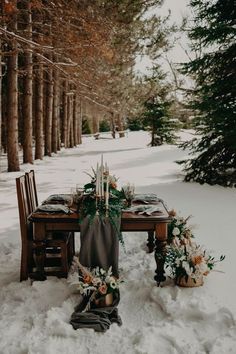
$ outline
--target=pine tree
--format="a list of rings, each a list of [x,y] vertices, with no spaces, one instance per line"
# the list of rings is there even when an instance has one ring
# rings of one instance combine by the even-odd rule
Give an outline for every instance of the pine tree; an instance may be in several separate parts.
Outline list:
[[[195,15],[193,26],[189,32],[189,36],[193,43],[194,50],[198,52],[199,56],[194,60],[189,63],[184,65],[184,72],[194,76],[196,80],[197,86],[191,105],[196,112],[198,125],[197,130],[201,137],[193,140],[189,143],[185,143],[185,147],[190,147],[191,151],[195,156],[191,159],[179,162],[185,163],[186,181],[194,180],[200,183],[219,184],[225,186],[236,186],[236,104],[235,100],[236,94],[236,73],[235,68],[236,54],[235,33],[236,9],[234,0],[219,0],[212,2],[208,0],[191,0],[190,4]]]
[[[174,125],[169,116],[169,110],[171,102],[162,98],[157,96],[158,97],[153,97],[146,101],[144,105],[145,106],[145,110],[143,114],[143,123],[151,133],[151,140],[150,145],[152,146],[161,145],[165,143],[171,144],[175,142],[176,138],[174,132]]]

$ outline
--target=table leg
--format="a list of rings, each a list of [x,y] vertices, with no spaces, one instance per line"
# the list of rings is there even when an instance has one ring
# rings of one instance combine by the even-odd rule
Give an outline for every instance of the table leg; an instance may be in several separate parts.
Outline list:
[[[147,242],[148,252],[151,253],[153,252],[155,246],[154,239],[154,231],[148,231],[148,238]]]
[[[33,256],[35,261],[36,271],[33,275],[33,279],[36,280],[42,280],[40,281],[46,280],[46,277],[44,269],[45,259],[46,253],[45,244],[46,234],[44,225],[40,223],[34,223],[33,226],[33,236],[34,252]]]
[[[160,286],[160,283],[166,280],[166,278],[164,274],[164,267],[166,251],[167,239],[167,223],[162,223],[156,224],[156,230],[155,249],[154,254],[156,263],[156,267],[157,267],[155,271],[156,275],[154,277],[157,283],[157,286]]]

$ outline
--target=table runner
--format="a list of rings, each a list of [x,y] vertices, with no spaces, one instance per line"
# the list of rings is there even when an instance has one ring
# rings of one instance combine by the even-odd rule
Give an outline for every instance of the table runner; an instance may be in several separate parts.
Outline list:
[[[121,219],[119,218],[111,219],[115,222],[113,222],[107,217],[96,216],[91,220],[89,216],[87,216],[82,221],[80,229],[81,245],[79,259],[81,264],[86,267],[91,268],[99,267],[107,271],[112,266],[112,273],[115,277],[119,277],[118,267],[119,245],[118,232],[120,228]]]

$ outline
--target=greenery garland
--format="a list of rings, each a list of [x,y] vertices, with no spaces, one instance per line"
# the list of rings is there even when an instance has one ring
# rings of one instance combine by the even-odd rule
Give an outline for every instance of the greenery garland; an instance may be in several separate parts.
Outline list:
[[[107,209],[106,207],[104,198],[97,198],[95,192],[96,185],[95,184],[96,181],[94,177],[92,177],[92,181],[84,185],[84,193],[79,202],[78,203],[78,210],[80,217],[80,222],[82,222],[85,217],[89,217],[89,222],[92,223],[96,215],[102,220],[107,217],[115,230],[119,240],[124,248],[124,243],[123,236],[118,226],[118,221],[121,217],[122,210],[127,206],[123,190],[120,191],[116,189],[116,185],[109,184],[109,204]]]

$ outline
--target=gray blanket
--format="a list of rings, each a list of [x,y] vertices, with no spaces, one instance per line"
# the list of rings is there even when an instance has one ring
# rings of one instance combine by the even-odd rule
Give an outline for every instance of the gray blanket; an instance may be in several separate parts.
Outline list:
[[[76,307],[74,312],[71,317],[70,323],[74,329],[87,328],[91,328],[99,332],[104,332],[109,328],[112,323],[116,323],[120,326],[122,323],[121,319],[118,313],[117,305],[118,305],[120,299],[120,295],[118,290],[113,293],[113,302],[112,306],[100,308],[96,308],[92,303],[89,311],[82,312],[86,306],[89,300],[90,296],[84,296],[81,301]]]
[[[110,222],[109,218],[101,218],[97,215],[90,223],[88,216],[82,221],[80,230],[81,244],[79,259],[81,264],[89,268],[94,268],[98,266],[103,269],[107,271],[111,265],[112,268],[112,272],[114,276],[118,277],[118,264],[119,246],[119,242],[117,232],[120,228],[120,219],[116,221],[116,227]]]

